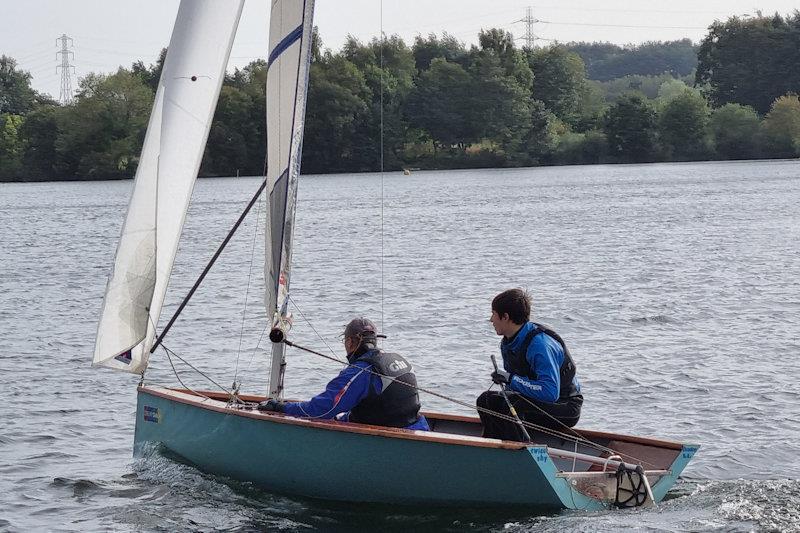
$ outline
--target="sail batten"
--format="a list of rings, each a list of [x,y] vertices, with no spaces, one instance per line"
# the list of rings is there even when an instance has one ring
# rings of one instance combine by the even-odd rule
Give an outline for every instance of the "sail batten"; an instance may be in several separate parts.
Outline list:
[[[152,345],[193,187],[196,179],[244,1],[184,0],[180,4],[151,115],[131,198],[104,300],[92,364],[140,374],[146,367]]]

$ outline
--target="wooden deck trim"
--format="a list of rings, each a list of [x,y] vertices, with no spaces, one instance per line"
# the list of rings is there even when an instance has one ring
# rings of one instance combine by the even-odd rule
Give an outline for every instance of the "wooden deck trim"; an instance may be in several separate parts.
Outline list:
[[[334,421],[293,418],[275,413],[268,414],[257,412],[241,411],[223,407],[222,410],[227,413],[248,414],[257,414],[256,418],[268,417],[275,422],[303,425],[310,425],[340,431],[380,435],[390,437],[409,438],[409,434],[426,437],[421,439],[414,438],[411,440],[434,440],[440,437],[431,437],[431,433],[441,436],[441,433],[410,430]],[[605,439],[675,450],[683,450],[683,443],[647,437],[643,437],[575,428],[576,433],[589,440],[598,439]],[[448,434],[448,438],[436,442],[455,443],[451,440],[470,439],[470,443],[459,442],[459,444],[508,449],[518,449],[526,447],[523,443],[494,439]],[[427,418],[475,424],[481,424],[479,417],[446,413],[428,412],[421,412]],[[227,402],[228,397],[225,393],[217,392],[199,391],[204,395],[221,402]],[[240,399],[250,402],[258,402],[264,400],[265,396],[240,394]],[[159,387],[159,389],[177,392],[198,398],[193,392],[185,389],[168,389]],[[138,389],[150,392],[156,390],[145,386]]]
[[[234,409],[227,407],[225,400],[219,400],[215,396],[226,396],[213,393],[201,392],[213,401],[222,405],[214,405],[207,399],[188,390],[168,389],[159,387],[139,386],[136,391],[178,402],[229,415],[267,421],[280,424],[295,425],[341,432],[371,435],[389,438],[396,438],[456,445],[490,448],[520,450],[530,447],[546,446],[478,437],[394,428],[328,420],[317,420],[291,417],[283,414]]]
[[[573,428],[576,433],[588,440],[597,439],[605,439],[652,446],[669,449],[679,450],[683,450],[683,443],[648,437],[643,437],[592,430]],[[477,424],[481,423],[479,417],[452,414],[446,413],[422,412],[427,418]]]
[[[594,438],[601,439],[607,439],[642,445],[675,450],[679,451],[683,449],[683,444],[675,441],[670,441],[647,437],[642,437],[604,432],[601,431],[580,429],[575,431],[590,440]]]
[[[448,413],[442,413],[420,411],[427,418],[467,423],[481,424],[480,418],[475,416],[459,415]]]

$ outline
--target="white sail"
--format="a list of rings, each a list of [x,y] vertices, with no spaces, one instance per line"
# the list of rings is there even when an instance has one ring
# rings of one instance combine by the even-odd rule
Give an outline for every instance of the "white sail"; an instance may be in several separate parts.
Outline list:
[[[244,0],[182,0],[168,49],[136,175],[134,189],[105,295],[92,363],[138,374],[146,368],[186,213],[202,157]]]
[[[266,225],[266,250],[265,265],[266,287],[266,307],[273,326],[286,327],[288,295],[290,278],[292,242],[297,186],[299,176],[312,39],[314,0],[272,1],[270,24],[267,87],[267,176],[269,187],[269,215]],[[273,350],[269,393],[271,397],[280,397],[282,385],[283,344],[275,344]]]

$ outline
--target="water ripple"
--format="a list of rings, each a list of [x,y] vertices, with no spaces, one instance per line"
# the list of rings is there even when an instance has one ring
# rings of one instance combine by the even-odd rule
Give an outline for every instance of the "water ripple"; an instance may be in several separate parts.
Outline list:
[[[488,319],[490,298],[505,288],[522,285],[533,292],[535,317],[556,327],[571,347],[585,394],[582,427],[698,442],[703,446],[680,482],[658,509],[623,512],[541,514],[535,511],[404,509],[327,504],[266,493],[247,484],[206,475],[157,451],[144,460],[131,460],[136,377],[89,368],[97,318],[132,182],[0,184],[0,229],[5,252],[0,259],[0,295],[0,530],[251,531],[255,530],[618,531],[797,531],[800,503],[800,419],[796,381],[800,371],[800,266],[796,251],[800,236],[800,163],[770,162],[609,166],[415,173],[411,176],[385,175],[383,208],[375,197],[381,175],[304,176],[300,181],[292,286],[297,311],[293,334],[297,343],[338,352],[340,327],[356,314],[375,317],[389,336],[385,345],[410,357],[421,384],[468,403],[489,386],[490,355],[498,350]],[[259,392],[266,388],[262,263],[264,208],[246,222],[179,320],[166,344],[226,384],[233,380],[240,334],[239,375],[245,390]],[[196,187],[163,316],[171,315],[260,180],[244,178],[237,180],[201,180]],[[307,397],[320,391],[340,366],[290,349],[286,383],[289,396]],[[155,383],[175,383],[169,364],[157,353],[147,374]],[[426,409],[471,413],[439,398],[422,397]],[[188,386],[203,387],[208,384],[182,368]]]

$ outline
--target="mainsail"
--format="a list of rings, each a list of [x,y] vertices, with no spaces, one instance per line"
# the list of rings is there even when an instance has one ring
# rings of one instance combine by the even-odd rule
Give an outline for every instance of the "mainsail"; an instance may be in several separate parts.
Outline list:
[[[295,214],[297,183],[299,177],[312,39],[314,0],[272,1],[270,22],[268,68],[266,87],[267,95],[267,173],[269,197],[269,215],[266,225],[266,248],[265,265],[266,287],[266,309],[273,328],[285,329],[289,327],[288,298],[291,264],[292,237]],[[269,397],[279,397],[282,391],[283,343],[273,345]]]
[[[134,373],[141,373],[146,367],[190,198],[202,157],[244,0],[181,0],[150,119],[135,180],[134,188],[105,295],[92,363]]]

